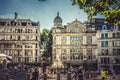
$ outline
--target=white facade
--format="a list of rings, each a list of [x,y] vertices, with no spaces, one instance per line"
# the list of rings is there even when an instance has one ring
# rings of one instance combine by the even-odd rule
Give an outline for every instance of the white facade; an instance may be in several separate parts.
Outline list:
[[[2,53],[12,56],[13,58],[14,63],[22,62],[25,63],[33,63],[37,62],[37,63],[39,62],[40,48],[40,27],[39,22],[33,22],[29,19],[18,19],[18,16],[16,12],[15,14],[15,19],[0,19],[0,53]]]
[[[53,67],[57,67],[61,68],[66,66],[64,65],[82,65],[86,62],[87,63],[96,63],[97,53],[97,46],[96,44],[98,43],[94,43],[96,40],[95,33],[96,35],[95,31],[90,29],[92,31],[87,32],[86,27],[84,24],[79,21],[76,20],[70,23],[64,27],[63,25],[62,27],[62,20],[58,15],[58,18],[55,18],[54,23],[54,26],[52,31],[53,33],[52,32],[53,40],[52,51]],[[55,24],[57,22],[58,25]],[[95,38],[94,39],[94,40],[91,39]]]

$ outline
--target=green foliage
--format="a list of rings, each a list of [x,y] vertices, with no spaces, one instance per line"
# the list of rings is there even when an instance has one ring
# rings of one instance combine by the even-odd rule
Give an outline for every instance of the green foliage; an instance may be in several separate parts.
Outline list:
[[[52,42],[52,30],[44,29],[43,28],[41,35],[41,43],[47,50],[45,53],[49,54],[45,56],[51,56],[52,52],[52,46],[51,48]]]
[[[84,11],[88,14],[90,19],[94,16],[96,16],[98,14],[104,15],[106,19],[106,21],[112,23],[116,24],[120,24],[120,0],[72,0],[73,5],[76,5],[80,7],[80,9],[84,9]]]

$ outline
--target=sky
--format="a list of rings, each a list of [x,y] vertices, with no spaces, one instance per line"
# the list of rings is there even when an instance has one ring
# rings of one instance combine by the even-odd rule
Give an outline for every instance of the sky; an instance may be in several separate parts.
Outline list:
[[[71,22],[75,20],[77,17],[77,21],[78,20],[82,22],[87,21],[87,14],[82,10],[78,8],[80,7],[76,6],[73,6],[71,0],[46,0],[46,2],[41,2],[38,0],[0,0],[0,17],[3,18],[12,18],[13,20],[14,16],[14,13],[17,12],[18,14],[18,18],[25,19],[30,19],[35,22],[40,22],[40,27],[41,31],[45,28],[49,29],[53,26],[54,22],[53,24],[54,19],[57,15],[57,12],[59,12],[59,14],[63,21],[63,25],[67,25],[66,24]]]

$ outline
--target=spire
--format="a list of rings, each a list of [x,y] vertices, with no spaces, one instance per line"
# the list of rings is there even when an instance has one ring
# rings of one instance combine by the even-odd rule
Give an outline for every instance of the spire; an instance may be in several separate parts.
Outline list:
[[[16,11],[15,13],[15,19],[19,18],[18,17],[18,13]]]
[[[57,16],[59,16],[59,12],[57,12]]]

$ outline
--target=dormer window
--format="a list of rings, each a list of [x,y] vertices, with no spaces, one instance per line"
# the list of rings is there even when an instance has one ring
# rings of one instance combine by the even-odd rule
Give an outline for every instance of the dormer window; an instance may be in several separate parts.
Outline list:
[[[102,28],[102,30],[107,30],[107,26],[105,25],[103,25]]]

